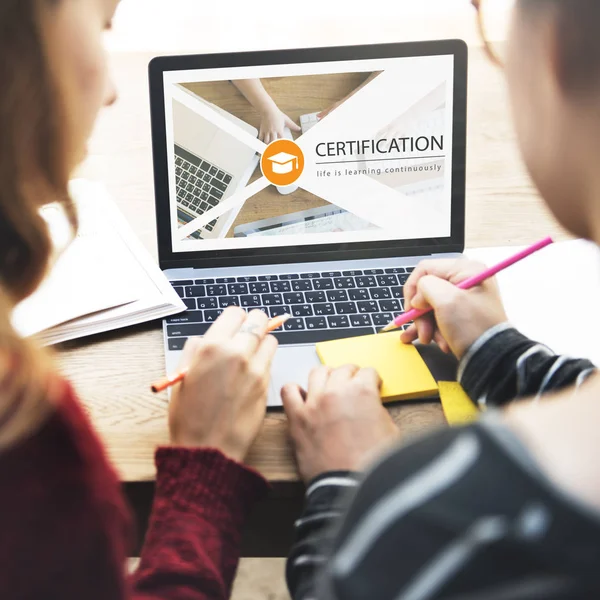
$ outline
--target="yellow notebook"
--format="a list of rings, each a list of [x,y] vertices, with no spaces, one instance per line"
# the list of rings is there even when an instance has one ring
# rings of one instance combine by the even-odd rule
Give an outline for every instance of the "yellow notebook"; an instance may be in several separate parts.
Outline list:
[[[383,381],[381,396],[384,402],[432,397],[437,395],[438,386],[425,363],[414,346],[401,343],[400,332],[389,333],[318,343],[315,348],[322,363],[334,368],[347,364],[356,364],[363,368],[371,367],[376,369]]]
[[[439,381],[439,387],[440,399],[446,420],[450,426],[460,426],[471,422],[477,419],[480,414],[479,410],[458,382],[445,382]]]

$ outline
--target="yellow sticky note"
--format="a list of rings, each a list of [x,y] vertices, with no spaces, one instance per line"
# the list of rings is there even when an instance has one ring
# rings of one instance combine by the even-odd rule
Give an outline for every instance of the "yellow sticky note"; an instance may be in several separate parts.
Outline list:
[[[334,368],[347,364],[355,364],[363,368],[371,367],[377,370],[383,382],[381,394],[383,402],[423,398],[437,396],[438,387],[427,366],[414,346],[402,343],[398,332],[383,334],[366,336],[320,343],[316,345],[317,353],[322,363]]]
[[[462,387],[459,382],[443,382],[438,382],[440,398],[443,410],[446,418],[449,425],[456,426],[466,424],[476,420],[479,416],[479,411],[475,403],[471,400]]]

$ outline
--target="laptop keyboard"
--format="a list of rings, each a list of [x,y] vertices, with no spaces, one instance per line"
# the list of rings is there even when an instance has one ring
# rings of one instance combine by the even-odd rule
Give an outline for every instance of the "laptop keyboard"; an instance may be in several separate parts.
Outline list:
[[[313,343],[341,338],[372,334],[383,327],[404,310],[403,287],[414,267],[379,269],[233,277],[172,281],[175,290],[189,308],[187,312],[166,319],[169,350],[181,350],[189,336],[202,336],[227,306],[235,305],[248,310],[261,309],[271,317],[287,313],[293,316],[274,334],[281,344]]]
[[[227,173],[218,167],[192,154],[179,146],[175,145],[175,170],[178,208],[178,220],[184,225],[219,204],[233,178],[231,174]],[[194,239],[202,239],[210,235],[218,222],[214,220],[189,236]]]

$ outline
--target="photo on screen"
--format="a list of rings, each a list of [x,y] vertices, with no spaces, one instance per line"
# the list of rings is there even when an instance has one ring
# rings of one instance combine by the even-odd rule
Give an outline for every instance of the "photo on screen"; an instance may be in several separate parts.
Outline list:
[[[427,237],[449,236],[451,207],[453,58],[449,56],[385,59],[376,64],[356,64],[357,69],[340,72],[323,72],[327,65],[289,65],[290,74],[271,76],[268,68],[230,69],[225,79],[222,70],[213,79],[207,71],[180,72],[165,85],[168,145],[172,152],[169,164],[174,251],[215,248],[229,248]]]

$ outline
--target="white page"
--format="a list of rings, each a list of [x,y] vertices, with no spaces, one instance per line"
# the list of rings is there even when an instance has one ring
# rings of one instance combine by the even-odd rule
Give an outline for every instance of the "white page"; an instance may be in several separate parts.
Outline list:
[[[14,309],[12,317],[13,326],[23,336],[33,335],[70,320],[106,309],[124,305],[140,299],[144,292],[139,277],[134,277],[138,266],[120,235],[114,228],[109,217],[111,207],[98,201],[97,195],[88,195],[82,187],[75,185],[71,190],[78,208],[80,227],[76,239],[64,250],[38,290]],[[65,226],[57,220],[62,217],[58,210],[47,218],[57,246],[63,246]]]
[[[600,252],[595,244],[581,240],[576,240],[553,244],[500,273],[497,277],[508,318],[525,335],[548,346],[556,353],[589,359],[600,366],[600,343],[595,335],[600,329]],[[483,262],[490,266],[517,252],[521,247],[500,247],[466,250],[465,254],[469,257]]]
[[[102,210],[105,219],[110,225],[110,230],[114,236],[119,260],[119,266],[129,285],[137,291],[136,298],[131,302],[86,315],[46,331],[41,337],[42,342],[52,344],[140,323],[185,311],[186,307],[158,266],[135,234],[122,214],[118,209],[105,188],[100,184],[84,180],[74,180],[71,188],[77,196],[87,198]],[[114,279],[105,281],[110,285],[115,285]]]

